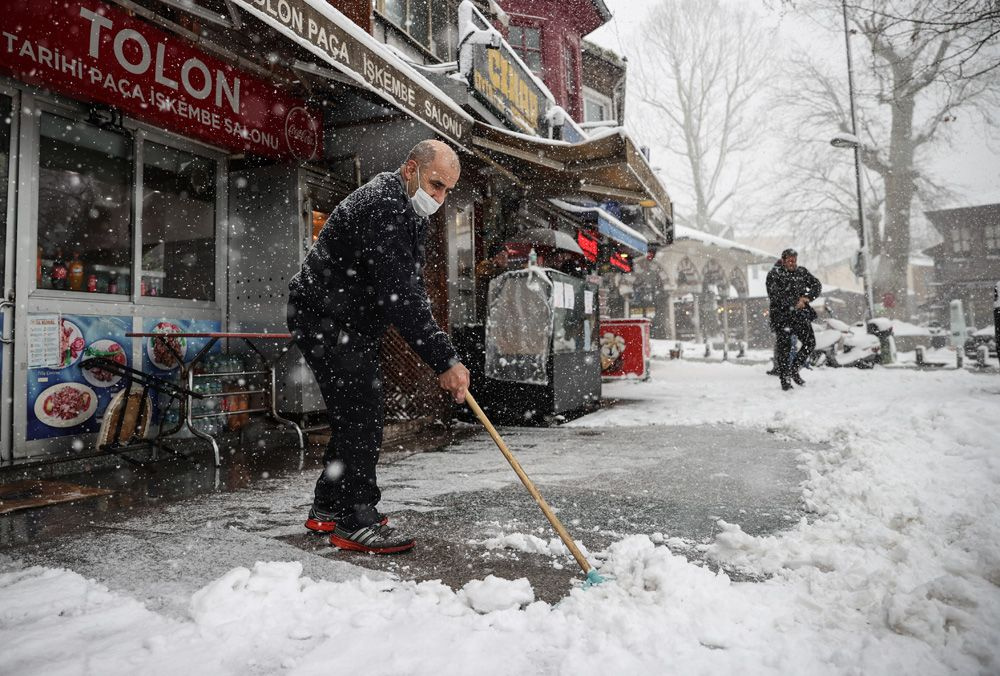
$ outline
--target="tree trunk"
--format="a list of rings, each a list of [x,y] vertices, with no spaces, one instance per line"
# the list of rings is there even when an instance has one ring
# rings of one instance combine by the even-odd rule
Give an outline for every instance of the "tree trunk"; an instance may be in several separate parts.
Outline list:
[[[885,312],[889,317],[906,319],[908,287],[908,269],[911,238],[910,233],[911,207],[915,191],[912,173],[914,149],[912,134],[913,130],[914,102],[912,97],[894,101],[892,109],[892,119],[889,154],[889,173],[885,176],[886,196],[886,220],[880,248],[881,258],[875,281],[875,302],[886,304]],[[877,236],[873,230],[873,239]]]

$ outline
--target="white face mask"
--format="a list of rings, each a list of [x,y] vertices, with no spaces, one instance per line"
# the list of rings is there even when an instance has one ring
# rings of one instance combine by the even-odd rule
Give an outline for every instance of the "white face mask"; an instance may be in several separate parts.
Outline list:
[[[435,213],[441,205],[421,187],[419,165],[417,171],[417,180],[418,186],[414,194],[411,198],[411,204],[417,215],[426,218]]]

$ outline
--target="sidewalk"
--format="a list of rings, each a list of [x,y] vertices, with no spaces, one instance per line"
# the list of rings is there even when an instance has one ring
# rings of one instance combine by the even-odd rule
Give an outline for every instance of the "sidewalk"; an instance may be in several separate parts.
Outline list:
[[[455,589],[491,574],[510,579],[528,577],[539,600],[559,601],[582,575],[508,464],[484,431],[470,425],[460,425],[456,439],[384,452],[380,465],[381,509],[391,515],[393,524],[417,535],[419,545],[410,553],[386,558],[341,552],[303,528],[323,449],[310,446],[300,467],[295,447],[229,456],[218,473],[206,453],[200,466],[170,459],[143,470],[123,465],[113,472],[70,478],[82,484],[113,488],[113,495],[0,516],[0,547],[8,557],[25,564],[66,567],[146,603],[149,609],[184,618],[191,593],[235,567],[252,567],[256,561],[302,561],[305,576],[334,581],[388,574],[415,581],[439,579]],[[739,522],[745,532],[756,535],[776,531],[800,520],[801,482],[805,477],[795,460],[806,444],[774,435],[726,426],[501,428],[500,433],[577,542],[593,553],[628,534],[647,533],[690,559],[701,561],[703,546],[720,530],[717,521]]]

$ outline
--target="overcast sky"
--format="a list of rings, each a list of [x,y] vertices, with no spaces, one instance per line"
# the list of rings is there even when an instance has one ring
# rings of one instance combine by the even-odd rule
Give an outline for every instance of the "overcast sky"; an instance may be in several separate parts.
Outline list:
[[[956,199],[940,207],[957,207],[1000,202],[1000,141],[987,141],[981,123],[974,124],[969,115],[959,116],[955,145],[950,149],[940,146],[933,170],[937,176],[948,181],[956,191]],[[769,11],[761,0],[731,0],[747,6],[760,8],[762,13],[778,24],[781,47],[789,47],[804,35],[809,36],[810,50],[823,49],[837,62],[831,65],[842,67],[846,71],[842,34],[837,31],[829,32],[791,13],[781,18],[775,11]],[[587,38],[619,53],[624,53],[623,45],[642,30],[644,15],[661,0],[604,0],[614,16],[613,20]],[[858,41],[854,47],[856,64],[863,47]],[[682,205],[691,202],[676,194],[673,199]],[[654,147],[653,165],[657,164]]]

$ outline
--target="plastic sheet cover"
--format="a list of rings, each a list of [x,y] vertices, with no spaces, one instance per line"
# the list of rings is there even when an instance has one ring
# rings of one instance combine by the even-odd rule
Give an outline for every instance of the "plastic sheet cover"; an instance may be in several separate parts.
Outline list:
[[[553,284],[540,267],[507,272],[491,280],[489,290],[489,308],[486,327],[486,349],[485,372],[488,377],[498,380],[540,385],[548,385],[547,365],[553,328],[554,309],[552,299]]]

